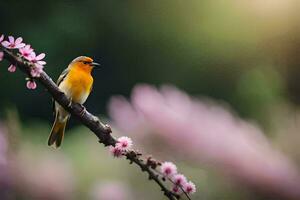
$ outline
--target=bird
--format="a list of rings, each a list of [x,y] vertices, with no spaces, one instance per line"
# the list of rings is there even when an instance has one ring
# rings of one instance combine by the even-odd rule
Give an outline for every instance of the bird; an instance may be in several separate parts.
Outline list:
[[[77,103],[82,106],[84,111],[82,104],[84,104],[92,90],[93,85],[93,81],[92,72],[95,66],[101,65],[95,62],[94,62],[92,58],[85,56],[80,56],[75,58],[61,74],[58,79],[56,83],[58,87],[72,102]],[[53,146],[54,148],[58,148],[61,146],[63,139],[66,126],[71,114],[67,112],[60,104],[53,100],[53,112],[55,116],[55,119],[49,136],[48,143],[49,146]]]

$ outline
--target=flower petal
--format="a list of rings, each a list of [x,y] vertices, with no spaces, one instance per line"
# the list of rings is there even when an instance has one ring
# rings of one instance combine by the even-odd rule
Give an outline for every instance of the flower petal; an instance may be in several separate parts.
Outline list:
[[[19,43],[21,44],[16,44],[14,48],[18,49],[24,47],[25,45],[25,43]]]
[[[164,176],[168,177],[172,177],[175,174],[177,173],[177,169],[176,165],[171,162],[164,162],[164,164],[163,162],[161,166],[160,170],[161,168],[161,172]]]
[[[186,183],[183,187],[184,189],[187,194],[192,194],[196,192],[196,187],[194,183],[190,181]]]
[[[15,43],[16,45],[22,43],[23,39],[22,37],[18,37],[15,41]]]
[[[31,61],[35,60],[36,56],[36,54],[37,53],[33,52],[28,56],[28,60]]]
[[[7,41],[3,41],[2,44],[4,47],[8,48],[10,44],[11,43]]]
[[[43,53],[39,54],[37,57],[36,55],[36,60],[40,60],[44,58],[45,57],[45,53]]]
[[[33,89],[31,90],[36,89],[37,85],[35,81],[31,80],[29,80],[28,82],[27,80],[26,87],[29,89]]]
[[[10,65],[8,69],[8,71],[12,73],[16,71],[16,66],[14,65]]]
[[[45,65],[47,63],[44,61],[38,61],[36,62],[40,65]]]
[[[2,42],[4,38],[4,37],[3,33],[0,37],[0,42]]]
[[[35,63],[35,68],[39,70],[43,70],[44,66],[37,63]]]
[[[133,143],[131,139],[129,137],[123,136],[117,139],[116,147],[119,147],[120,149],[125,151],[130,149]]]
[[[118,147],[116,147],[110,146],[109,149],[110,153],[116,158],[120,158],[122,156],[123,152],[123,150]]]
[[[1,50],[0,52],[0,61],[2,61],[4,56],[4,54]]]
[[[182,174],[177,174],[173,176],[172,179],[175,185],[182,186],[180,187],[184,186],[187,182],[187,181],[186,177]]]
[[[12,36],[8,36],[9,41],[11,44],[15,43],[14,37]]]

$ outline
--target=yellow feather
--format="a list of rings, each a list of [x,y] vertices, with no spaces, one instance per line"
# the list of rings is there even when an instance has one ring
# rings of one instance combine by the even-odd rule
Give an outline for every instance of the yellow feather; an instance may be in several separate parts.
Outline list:
[[[64,81],[60,84],[61,86],[62,91],[66,93],[74,102],[82,104],[86,101],[87,98],[90,93],[93,83],[93,78],[91,75],[90,71],[82,69],[79,67],[73,66],[70,70]]]

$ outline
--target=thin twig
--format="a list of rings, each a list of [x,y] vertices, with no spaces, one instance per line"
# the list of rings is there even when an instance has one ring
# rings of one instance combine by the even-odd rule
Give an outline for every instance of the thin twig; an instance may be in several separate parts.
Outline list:
[[[47,74],[43,71],[39,77],[33,78],[36,80],[46,88],[52,97],[72,115],[76,117],[79,121],[91,130],[98,138],[100,143],[102,143],[106,146],[115,146],[116,140],[111,134],[111,129],[108,125],[101,122],[99,118],[87,111],[82,112],[82,107],[78,104],[70,101],[63,92],[61,92],[57,86]],[[147,172],[150,180],[154,180],[159,186],[166,197],[171,200],[175,200],[178,199],[178,195],[175,194],[166,187],[159,178],[159,176],[154,173],[147,164],[145,164],[144,160],[139,158],[141,154],[139,154],[134,151],[129,151],[125,156],[132,163],[134,163],[139,166],[141,170]],[[24,73],[31,78],[30,73],[31,63],[26,61],[18,55],[16,55],[12,52],[8,50],[0,45],[0,50],[4,52],[4,59],[5,59],[16,66]]]

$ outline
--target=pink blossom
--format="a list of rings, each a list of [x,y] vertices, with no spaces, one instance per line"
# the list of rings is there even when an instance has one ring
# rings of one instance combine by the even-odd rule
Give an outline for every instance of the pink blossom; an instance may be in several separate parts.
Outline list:
[[[4,56],[4,54],[1,50],[0,52],[0,61],[2,61]],[[3,33],[0,37],[0,43],[3,41],[4,37]]]
[[[130,149],[132,145],[132,141],[129,137],[123,136],[119,138],[118,139],[116,145],[117,146],[123,150],[125,151],[126,150]]]
[[[106,182],[107,181],[102,181],[100,182],[95,184],[92,188],[90,192],[90,197],[92,197],[87,199],[96,200],[130,200],[134,199],[129,188],[128,187],[125,183],[112,181]]]
[[[43,71],[44,66],[43,65],[35,64],[33,68],[32,67],[30,73],[32,77],[39,77],[40,75]]]
[[[172,189],[172,193],[173,192],[177,194],[182,194],[182,189],[176,185],[173,185]]]
[[[27,45],[24,47],[19,49],[19,51],[24,58],[28,60],[29,60],[30,57],[33,52],[33,48],[32,50],[31,45]]]
[[[140,139],[140,143],[149,144],[149,140],[154,139],[164,144],[160,152],[164,151],[169,156],[181,156],[181,158],[195,164],[211,166],[228,177],[230,177],[241,185],[262,189],[267,194],[277,193],[289,197],[296,199],[300,199],[300,174],[296,164],[293,162],[283,153],[273,147],[269,139],[265,136],[263,132],[257,125],[239,117],[227,106],[206,98],[195,98],[180,90],[173,86],[163,86],[159,89],[152,86],[143,84],[135,87],[131,96],[131,101],[127,101],[125,97],[117,97],[120,101],[112,101],[109,105],[109,112],[119,130],[137,139],[142,133],[143,137]],[[128,129],[123,128],[126,123],[131,123],[131,121],[139,122]]]
[[[184,191],[188,194],[192,194],[196,192],[196,187],[194,183],[190,181],[186,183],[183,187]]]
[[[28,81],[27,81],[26,85],[28,89],[33,89],[31,90],[36,89],[37,85],[35,81],[31,80],[30,80]]]
[[[114,157],[121,157],[123,154],[124,153],[131,148],[132,144],[132,140],[128,137],[123,136],[119,138],[118,138],[116,143],[115,146],[116,147],[111,146],[109,147],[109,151],[111,152]]]
[[[172,182],[173,180],[174,184],[182,187],[183,186],[187,183],[187,181],[186,177],[182,174],[175,174],[172,178]]]
[[[1,122],[0,125],[0,171],[3,170],[4,165],[7,164],[7,152],[9,143],[8,143],[6,135],[7,133],[7,131]],[[0,173],[0,178],[4,178],[1,176],[2,174]]]
[[[9,41],[4,41],[3,40],[2,45],[5,47],[9,49],[17,49],[21,48],[25,46],[25,43],[22,43],[23,40],[22,37],[19,37],[15,40],[13,36],[8,36]]]
[[[9,72],[15,72],[16,70],[16,66],[12,64],[11,64],[8,69]]]
[[[122,156],[123,152],[123,151],[120,147],[116,146],[115,147],[111,146],[109,148],[110,153],[115,157],[118,158]]]
[[[34,155],[31,153],[34,149],[27,149],[20,146],[22,150],[14,154],[10,155],[9,171],[10,179],[16,188],[22,188],[22,190],[26,191],[26,195],[27,195],[36,199],[61,200],[66,199],[75,199],[75,190],[76,186],[75,182],[75,171],[72,164],[67,156],[62,153],[58,152],[55,155],[50,152],[46,152],[40,151]],[[36,164],[32,165],[33,161]],[[0,199],[3,199],[2,194]],[[35,148],[35,151],[39,148]]]
[[[45,56],[45,53],[42,53],[38,55],[37,56],[35,52],[32,52],[28,58],[28,60],[35,64],[41,65],[45,65],[46,63],[46,62],[42,60]]]
[[[171,177],[173,175],[177,173],[177,169],[176,165],[171,162],[164,162],[163,164],[162,162],[161,168],[160,166],[161,172],[162,174],[167,177]]]
[[[0,61],[2,61],[4,56],[4,54],[1,50],[0,52]]]
[[[129,133],[134,130],[140,129],[144,130],[143,123],[143,118],[131,104],[127,101],[125,97],[119,95],[111,98],[109,103],[109,107],[108,112],[109,110],[109,115],[113,118],[116,123],[117,127],[121,129],[123,133],[124,132]],[[135,134],[135,138],[137,136],[144,138],[143,132],[139,132],[142,134]]]

